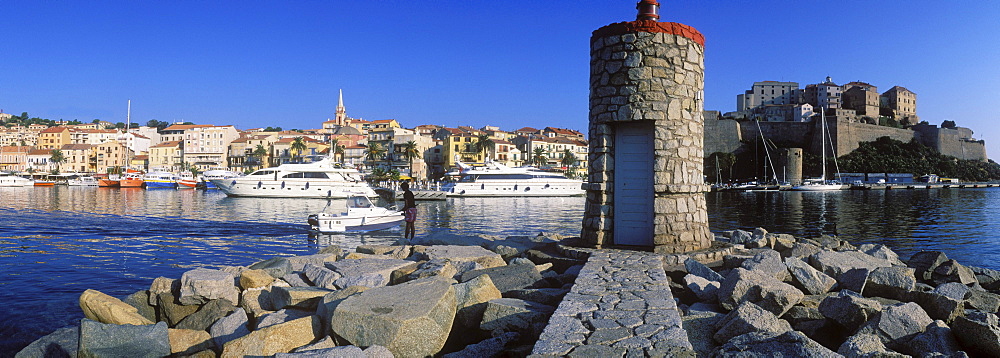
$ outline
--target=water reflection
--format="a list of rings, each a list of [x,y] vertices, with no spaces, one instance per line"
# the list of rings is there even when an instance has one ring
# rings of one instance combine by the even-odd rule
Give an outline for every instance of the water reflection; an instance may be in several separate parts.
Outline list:
[[[935,189],[810,192],[723,192],[707,194],[710,224],[713,231],[721,231],[739,227],[746,228],[762,227],[772,232],[788,233],[801,237],[816,237],[822,234],[836,235],[856,243],[881,243],[891,247],[905,257],[919,250],[940,250],[966,264],[995,268],[1000,268],[995,261],[1000,252],[996,245],[1000,224],[994,219],[1000,216],[1000,190],[993,188],[971,189]]]

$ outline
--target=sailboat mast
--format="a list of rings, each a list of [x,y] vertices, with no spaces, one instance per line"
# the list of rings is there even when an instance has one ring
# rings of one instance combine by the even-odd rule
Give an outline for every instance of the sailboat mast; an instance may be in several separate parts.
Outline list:
[[[715,158],[716,166],[715,164],[717,174],[717,178],[716,184],[721,184],[721,174],[719,166],[719,162],[718,155],[716,155]]]
[[[127,110],[127,121],[125,129],[125,131],[127,134],[130,126],[130,99],[128,99]]]
[[[125,129],[125,136],[122,138],[127,139],[127,134],[129,133],[130,123],[130,116],[131,102],[129,98],[127,101],[127,121]],[[132,157],[129,152],[134,146],[126,146],[126,156],[127,160],[125,164],[126,172],[128,168],[131,163],[131,159]]]
[[[821,109],[821,147],[822,159],[821,163],[822,167],[822,180],[826,181],[826,174],[825,153],[825,141],[826,137],[825,130],[826,125],[825,120],[825,109]]]

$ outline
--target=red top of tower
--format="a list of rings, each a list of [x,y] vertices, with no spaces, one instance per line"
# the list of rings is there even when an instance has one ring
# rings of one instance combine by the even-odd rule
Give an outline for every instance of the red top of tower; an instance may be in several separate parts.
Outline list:
[[[703,46],[705,45],[705,39],[703,35],[693,27],[679,23],[667,22],[658,22],[659,17],[658,10],[660,4],[655,0],[640,0],[636,6],[638,13],[635,21],[623,22],[607,25],[598,29],[593,32],[592,37],[602,37],[627,33],[641,32],[664,33],[685,37]]]

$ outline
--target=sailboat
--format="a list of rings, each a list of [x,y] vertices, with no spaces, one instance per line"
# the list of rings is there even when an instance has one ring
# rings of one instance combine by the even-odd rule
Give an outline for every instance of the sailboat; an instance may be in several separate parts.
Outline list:
[[[769,147],[767,141],[764,137],[759,121],[756,121],[761,141],[764,147],[767,163],[763,166],[765,179],[767,179],[767,169],[770,167],[773,178],[763,183],[758,184],[758,187],[750,190],[757,190],[774,191],[779,190],[781,183],[778,179],[776,170],[774,168],[773,162],[770,155]]]
[[[140,188],[144,186],[143,171],[128,168],[132,158],[131,155],[127,157],[128,159],[124,175],[119,179],[119,187],[124,188]],[[131,105],[129,99],[128,103],[127,120],[125,130],[126,135],[130,127],[130,111]]]
[[[825,108],[821,110],[821,129],[822,175],[819,179],[806,179],[802,185],[792,187],[791,190],[802,191],[823,191],[842,190],[845,186],[841,183],[831,180],[827,180],[826,175],[826,153],[825,149],[827,140],[825,114]],[[833,155],[836,162],[836,154],[834,151]]]

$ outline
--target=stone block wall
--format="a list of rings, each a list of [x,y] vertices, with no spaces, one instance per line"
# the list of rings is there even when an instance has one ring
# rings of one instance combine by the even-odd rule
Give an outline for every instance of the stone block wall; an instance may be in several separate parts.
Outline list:
[[[614,167],[614,153],[615,123],[631,121],[652,121],[654,130],[654,247],[657,252],[673,253],[708,248],[712,237],[708,227],[703,171],[704,126],[702,115],[704,37],[694,29],[682,24],[638,20],[608,25],[595,31],[591,39],[590,146],[590,168],[582,238],[594,247],[613,245]]]
[[[706,158],[713,153],[718,152],[733,153],[742,146],[741,140],[744,138],[741,132],[741,124],[735,120],[728,119],[718,120],[705,119],[704,126],[704,144],[703,153]]]

